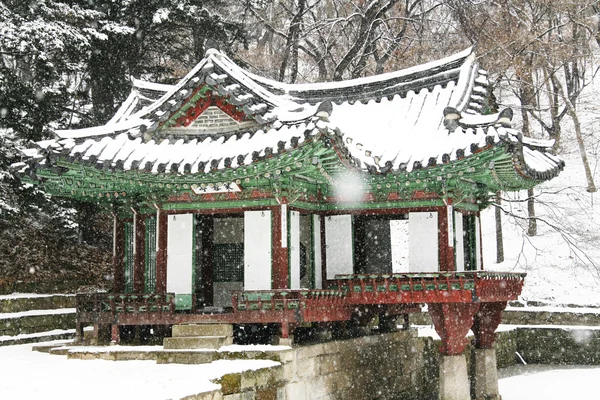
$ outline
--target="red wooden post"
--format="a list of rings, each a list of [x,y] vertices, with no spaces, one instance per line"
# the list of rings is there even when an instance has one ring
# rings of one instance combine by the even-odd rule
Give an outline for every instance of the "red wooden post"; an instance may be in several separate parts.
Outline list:
[[[320,215],[320,236],[321,258],[321,264],[322,284],[322,288],[327,288],[327,262],[326,253],[325,220],[325,215]]]
[[[125,251],[124,243],[125,239],[124,228],[124,224],[117,214],[113,213],[114,226],[113,231],[113,273],[114,275],[113,292],[119,293],[124,291],[125,279],[124,263]]]
[[[76,343],[80,343],[84,341],[84,324],[80,322],[76,322],[75,334],[75,338],[74,342]]]
[[[496,338],[495,332],[501,321],[502,313],[508,303],[504,301],[502,302],[487,302],[481,303],[480,309],[475,315],[472,329],[475,335],[474,366],[472,393],[473,397],[477,399],[490,399],[497,400],[501,398],[499,394],[498,383],[496,353],[493,346]]]
[[[204,305],[213,306],[214,288],[213,290],[214,268],[214,219],[212,215],[202,215],[200,219],[200,224],[199,228],[201,232],[201,252],[202,278]]]
[[[449,271],[447,272],[455,271],[455,250],[453,244],[451,245],[449,239],[454,235],[453,222],[448,218],[452,218],[452,209],[450,205],[438,208],[438,212],[439,250],[440,271]]]
[[[477,349],[492,349],[496,338],[495,332],[502,319],[502,313],[507,305],[507,301],[502,302],[487,302],[481,303],[480,307],[474,318],[472,329],[475,336],[475,345]]]
[[[119,325],[115,324],[111,325],[111,341],[117,344],[120,344],[121,339],[120,336],[120,332]]]
[[[138,213],[134,209],[134,283],[134,287],[133,289],[134,293],[143,293],[144,291],[145,256],[145,222],[143,216]]]
[[[163,210],[158,210],[157,221],[157,229],[158,243],[156,255],[156,293],[166,293],[167,289],[167,251],[168,219],[168,215]]]
[[[283,246],[282,240],[287,240],[287,230],[283,231],[286,226],[287,228],[287,204],[284,203],[279,206],[272,207],[273,216],[272,221],[272,289],[288,289],[288,248]]]
[[[442,345],[439,351],[444,355],[459,355],[463,353],[466,343],[466,336],[473,323],[473,317],[480,307],[480,303],[428,303],[428,311],[431,317],[436,331],[439,335],[442,341]]]

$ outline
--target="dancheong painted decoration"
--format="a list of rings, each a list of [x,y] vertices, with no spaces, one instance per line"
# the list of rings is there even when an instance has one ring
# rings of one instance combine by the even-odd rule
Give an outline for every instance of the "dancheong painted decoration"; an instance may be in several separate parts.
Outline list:
[[[549,152],[553,142],[526,138],[512,124],[512,110],[496,108],[485,71],[481,70],[471,49],[450,57],[401,71],[347,81],[309,84],[286,84],[255,75],[235,64],[225,53],[210,49],[196,67],[174,86],[134,80],[130,95],[106,125],[86,129],[56,131],[54,139],[42,141],[23,151],[23,162],[13,165],[16,174],[52,194],[103,204],[114,216],[114,288],[112,293],[79,294],[77,310],[78,333],[87,325],[94,325],[96,337],[105,330],[118,342],[126,328],[200,323],[273,324],[284,339],[306,324],[359,324],[377,315],[381,324],[426,306],[443,341],[442,354],[462,354],[466,332],[472,327],[479,347],[489,348],[506,302],[519,296],[525,275],[483,271],[479,214],[496,192],[527,189],[556,176],[565,164]]]

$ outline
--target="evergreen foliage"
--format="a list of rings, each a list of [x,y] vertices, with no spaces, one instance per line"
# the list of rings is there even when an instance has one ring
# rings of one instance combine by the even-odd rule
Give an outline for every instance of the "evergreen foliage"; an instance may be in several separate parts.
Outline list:
[[[230,21],[226,13],[226,2],[218,0],[201,1],[197,0],[44,0],[34,1],[11,0],[0,2],[0,278],[33,280],[93,278],[95,282],[103,282],[110,272],[112,225],[110,215],[100,214],[98,205],[54,198],[29,185],[23,185],[8,172],[9,164],[20,160],[16,147],[24,147],[28,142],[50,138],[53,130],[91,126],[105,123],[129,92],[131,76],[160,81],[185,73],[204,55],[204,42],[209,38],[224,48],[244,38],[241,25]]]

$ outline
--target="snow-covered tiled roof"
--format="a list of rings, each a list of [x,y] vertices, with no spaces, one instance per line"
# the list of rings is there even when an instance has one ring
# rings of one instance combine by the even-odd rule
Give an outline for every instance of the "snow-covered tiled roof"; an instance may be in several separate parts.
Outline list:
[[[238,66],[227,55],[215,50],[207,51],[205,58],[176,85],[164,85],[134,80],[132,93],[107,125],[92,128],[57,132],[57,139],[38,143],[36,152],[29,151],[25,156],[38,162],[55,157],[65,157],[71,161],[119,170],[136,170],[154,173],[193,173],[236,168],[292,149],[317,136],[335,143],[344,164],[376,174],[425,168],[448,163],[470,155],[485,147],[504,145],[513,152],[520,175],[537,180],[550,179],[563,168],[563,162],[546,151],[553,143],[524,138],[510,126],[512,111],[484,115],[482,111],[488,105],[489,91],[486,72],[478,68],[473,51],[469,49],[451,57],[406,70],[342,82],[290,85],[259,77]],[[233,107],[254,123],[203,131],[200,122],[173,129],[167,124],[192,102],[203,88]]]

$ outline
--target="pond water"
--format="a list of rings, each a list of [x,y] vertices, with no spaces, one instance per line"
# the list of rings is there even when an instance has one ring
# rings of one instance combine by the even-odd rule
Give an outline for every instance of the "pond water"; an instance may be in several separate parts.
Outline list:
[[[499,370],[499,389],[503,400],[562,400],[566,399],[579,400],[596,400],[600,398],[598,391],[598,382],[600,382],[600,366],[585,366],[577,365],[573,366],[557,365],[535,365],[517,365]]]

